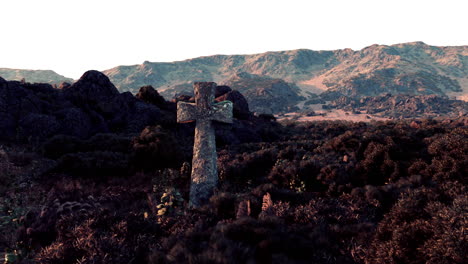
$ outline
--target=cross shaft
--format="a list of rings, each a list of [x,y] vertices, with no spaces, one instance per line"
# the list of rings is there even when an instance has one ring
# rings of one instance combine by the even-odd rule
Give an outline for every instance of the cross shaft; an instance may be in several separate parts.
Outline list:
[[[212,82],[197,82],[194,84],[195,98],[195,104],[180,102],[177,105],[177,122],[182,123],[195,121],[196,123],[192,164],[192,170],[190,192],[190,205],[194,207],[199,207],[206,203],[211,196],[218,182],[217,167],[216,163],[217,161],[215,133],[212,121],[228,123],[232,123],[232,111],[233,107],[232,102],[228,101],[217,103],[213,103],[216,83]]]

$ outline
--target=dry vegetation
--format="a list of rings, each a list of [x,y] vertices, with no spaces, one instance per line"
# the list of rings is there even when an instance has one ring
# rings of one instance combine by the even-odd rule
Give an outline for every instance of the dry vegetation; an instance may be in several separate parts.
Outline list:
[[[86,140],[61,136],[51,138],[37,149],[20,151],[4,147],[0,150],[1,166],[0,251],[15,252],[19,263],[413,263],[464,263],[467,251],[468,201],[466,189],[468,170],[468,134],[467,119],[452,121],[385,122],[357,123],[337,122],[291,123],[266,129],[262,135],[269,141],[237,144],[219,142],[218,160],[220,184],[216,194],[204,208],[193,210],[187,208],[190,153],[186,151],[190,141],[167,128],[150,126],[134,139],[110,134],[101,134]],[[39,171],[31,166],[39,159],[52,165]]]

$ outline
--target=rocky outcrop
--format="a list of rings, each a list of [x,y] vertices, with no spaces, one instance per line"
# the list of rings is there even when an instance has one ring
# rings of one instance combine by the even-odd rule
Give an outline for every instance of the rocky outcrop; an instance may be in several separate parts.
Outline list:
[[[116,87],[112,84],[107,76],[97,71],[92,70],[85,73],[78,81],[72,85],[68,87],[63,87],[63,92],[66,98],[72,101],[79,103],[95,103],[107,100],[119,94],[119,92]]]
[[[166,102],[165,100],[152,86],[148,85],[149,86],[145,86],[141,87],[135,97],[143,101],[144,102],[155,105],[159,107],[164,107],[164,106]]]
[[[137,99],[129,92],[121,94],[103,73],[95,71],[89,71],[84,74],[81,79],[72,85],[56,89],[48,84],[33,84],[14,81],[6,81],[0,82],[0,130],[0,140],[17,140],[35,143],[60,134],[74,136],[80,138],[87,138],[97,133],[109,132],[122,133],[138,133],[147,126],[155,124],[162,119],[163,112],[156,106]]]
[[[457,100],[453,100],[435,95],[419,95],[415,96],[405,95],[394,95],[388,94],[383,96],[365,97],[359,99],[343,96],[335,100],[331,101],[329,105],[326,105],[327,108],[337,108],[352,112],[366,113],[378,116],[394,118],[398,119],[405,118],[416,118],[421,117],[430,118],[434,118],[442,116],[447,117],[456,118],[464,116],[468,116],[468,103]]]
[[[216,101],[219,102],[225,101],[227,100],[233,102],[233,115],[235,118],[242,119],[248,119],[251,115],[250,111],[249,110],[249,105],[246,99],[240,92],[235,90],[232,90],[226,93],[225,93],[220,96],[216,97]],[[226,87],[228,86],[223,86]]]
[[[232,90],[229,86],[223,85],[218,85],[215,90],[215,98],[217,98],[227,93],[232,91]]]
[[[119,93],[115,87],[104,74],[96,71],[89,71],[83,75],[81,79],[69,86],[65,86],[60,89],[48,84],[33,84],[14,81],[0,81],[0,141],[17,141],[40,145],[52,138],[58,137],[64,139],[63,145],[73,153],[83,151],[83,148],[77,148],[75,143],[101,133],[118,134],[125,137],[135,136],[147,127],[158,125],[163,126],[179,136],[181,140],[188,141],[189,153],[193,144],[189,144],[193,137],[193,124],[179,126],[176,122],[176,104],[172,102],[167,102],[151,87],[142,87],[137,97],[133,96],[130,92]],[[234,125],[217,126],[218,144],[229,144],[262,140],[262,136],[274,139],[275,135],[268,132],[274,124],[262,120],[250,113],[247,101],[240,93],[226,86],[220,86],[215,90],[219,96],[217,101],[230,100],[234,102]],[[76,154],[71,160],[89,161],[80,159],[84,154]],[[189,95],[182,100],[194,101]],[[111,151],[109,147],[98,151]],[[85,152],[91,151],[87,148]]]

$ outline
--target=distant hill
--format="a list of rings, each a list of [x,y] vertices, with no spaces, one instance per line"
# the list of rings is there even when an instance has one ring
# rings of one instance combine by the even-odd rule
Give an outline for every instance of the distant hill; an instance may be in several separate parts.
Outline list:
[[[35,83],[41,83],[58,84],[64,82],[72,83],[73,79],[63,76],[51,70],[30,70],[18,69],[0,68],[0,77],[6,80],[12,80],[21,81],[23,78],[26,82]]]
[[[197,81],[214,81],[221,85],[227,85],[245,95],[251,110],[255,112],[279,114],[294,111],[300,108],[337,100],[342,97],[357,99],[367,97],[392,95],[427,96],[436,95],[442,98],[468,100],[468,46],[454,46],[444,47],[430,46],[420,41],[393,45],[373,45],[357,51],[347,49],[328,51],[316,51],[304,49],[263,53],[250,55],[218,55],[195,58],[182,61],[158,63],[146,61],[141,65],[120,66],[104,71],[120,92],[129,91],[136,94],[141,86],[151,85],[168,100],[182,94],[191,95],[193,91],[192,84]],[[32,83],[41,82],[50,84],[74,81],[52,71],[42,71],[7,69],[0,68],[0,76],[7,80],[22,80]]]
[[[243,89],[245,82],[239,87],[230,80],[241,72],[262,78],[280,79],[292,87],[299,87],[295,91],[297,101],[302,95],[304,99],[315,98],[314,93],[328,92],[336,97],[343,95],[356,98],[389,94],[429,95],[434,94],[441,96],[456,97],[460,99],[468,99],[468,46],[446,47],[431,46],[421,42],[387,45],[373,45],[358,51],[348,49],[329,51],[297,50],[274,52],[250,55],[216,55],[168,63],[145,62],[140,65],[114,67],[104,72],[121,91],[130,91],[134,93],[143,85],[151,85],[168,97],[168,92],[175,93],[189,89],[193,81],[215,81],[219,84],[231,84],[233,89]],[[267,91],[271,89],[268,85],[263,88]],[[248,100],[253,108],[252,99]]]

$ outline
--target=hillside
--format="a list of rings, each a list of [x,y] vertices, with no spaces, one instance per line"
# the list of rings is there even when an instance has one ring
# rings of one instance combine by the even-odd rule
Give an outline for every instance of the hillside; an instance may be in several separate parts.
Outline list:
[[[210,56],[169,63],[155,63],[147,61],[140,65],[114,67],[104,72],[121,91],[130,91],[134,93],[143,85],[151,85],[160,91],[170,90],[176,92],[185,88],[194,81],[211,80],[221,84],[227,83],[234,75],[244,72],[250,74],[282,80],[287,83],[299,88],[296,92],[296,96],[310,97],[311,93],[334,92],[340,95],[355,97],[383,95],[389,93],[393,94],[432,95],[456,97],[460,99],[466,99],[468,92],[468,46],[450,47],[441,47],[431,46],[421,42],[414,42],[388,46],[384,45],[373,45],[358,51],[348,49],[329,51],[316,51],[303,49],[297,50],[274,52],[250,55],[220,55]],[[241,89],[233,85],[232,89]],[[256,105],[249,101],[252,107]]]
[[[174,101],[165,101],[152,86],[143,86],[135,96],[128,92],[120,93],[105,75],[96,71],[87,71],[77,82],[59,89],[47,84],[0,80],[0,223],[0,261],[7,263],[117,263],[315,263],[320,264],[413,263],[464,263],[467,248],[466,231],[468,156],[468,117],[436,119],[394,120],[368,122],[276,122],[272,115],[253,115],[244,96],[226,86],[216,86],[215,101],[231,100],[234,104],[232,124],[215,124],[219,184],[213,196],[200,208],[190,207],[191,169],[195,129],[194,123],[176,123],[176,104],[177,100],[194,101],[188,96],[178,96]],[[343,105],[363,112],[370,104],[372,110],[390,111],[395,106],[402,111],[447,111],[435,108],[438,97],[434,95],[413,96],[405,107],[401,103],[409,98],[388,95],[383,98],[376,97],[345,101],[333,101],[327,106]],[[243,73],[230,79],[234,86],[253,77],[275,90],[276,85],[293,92],[296,88],[276,79]]]
[[[24,80],[31,83],[39,83],[58,84],[63,82],[67,82],[69,83],[73,82],[73,79],[63,76],[51,70],[30,70],[18,69],[0,68],[0,77],[6,80],[12,80],[19,81]]]

